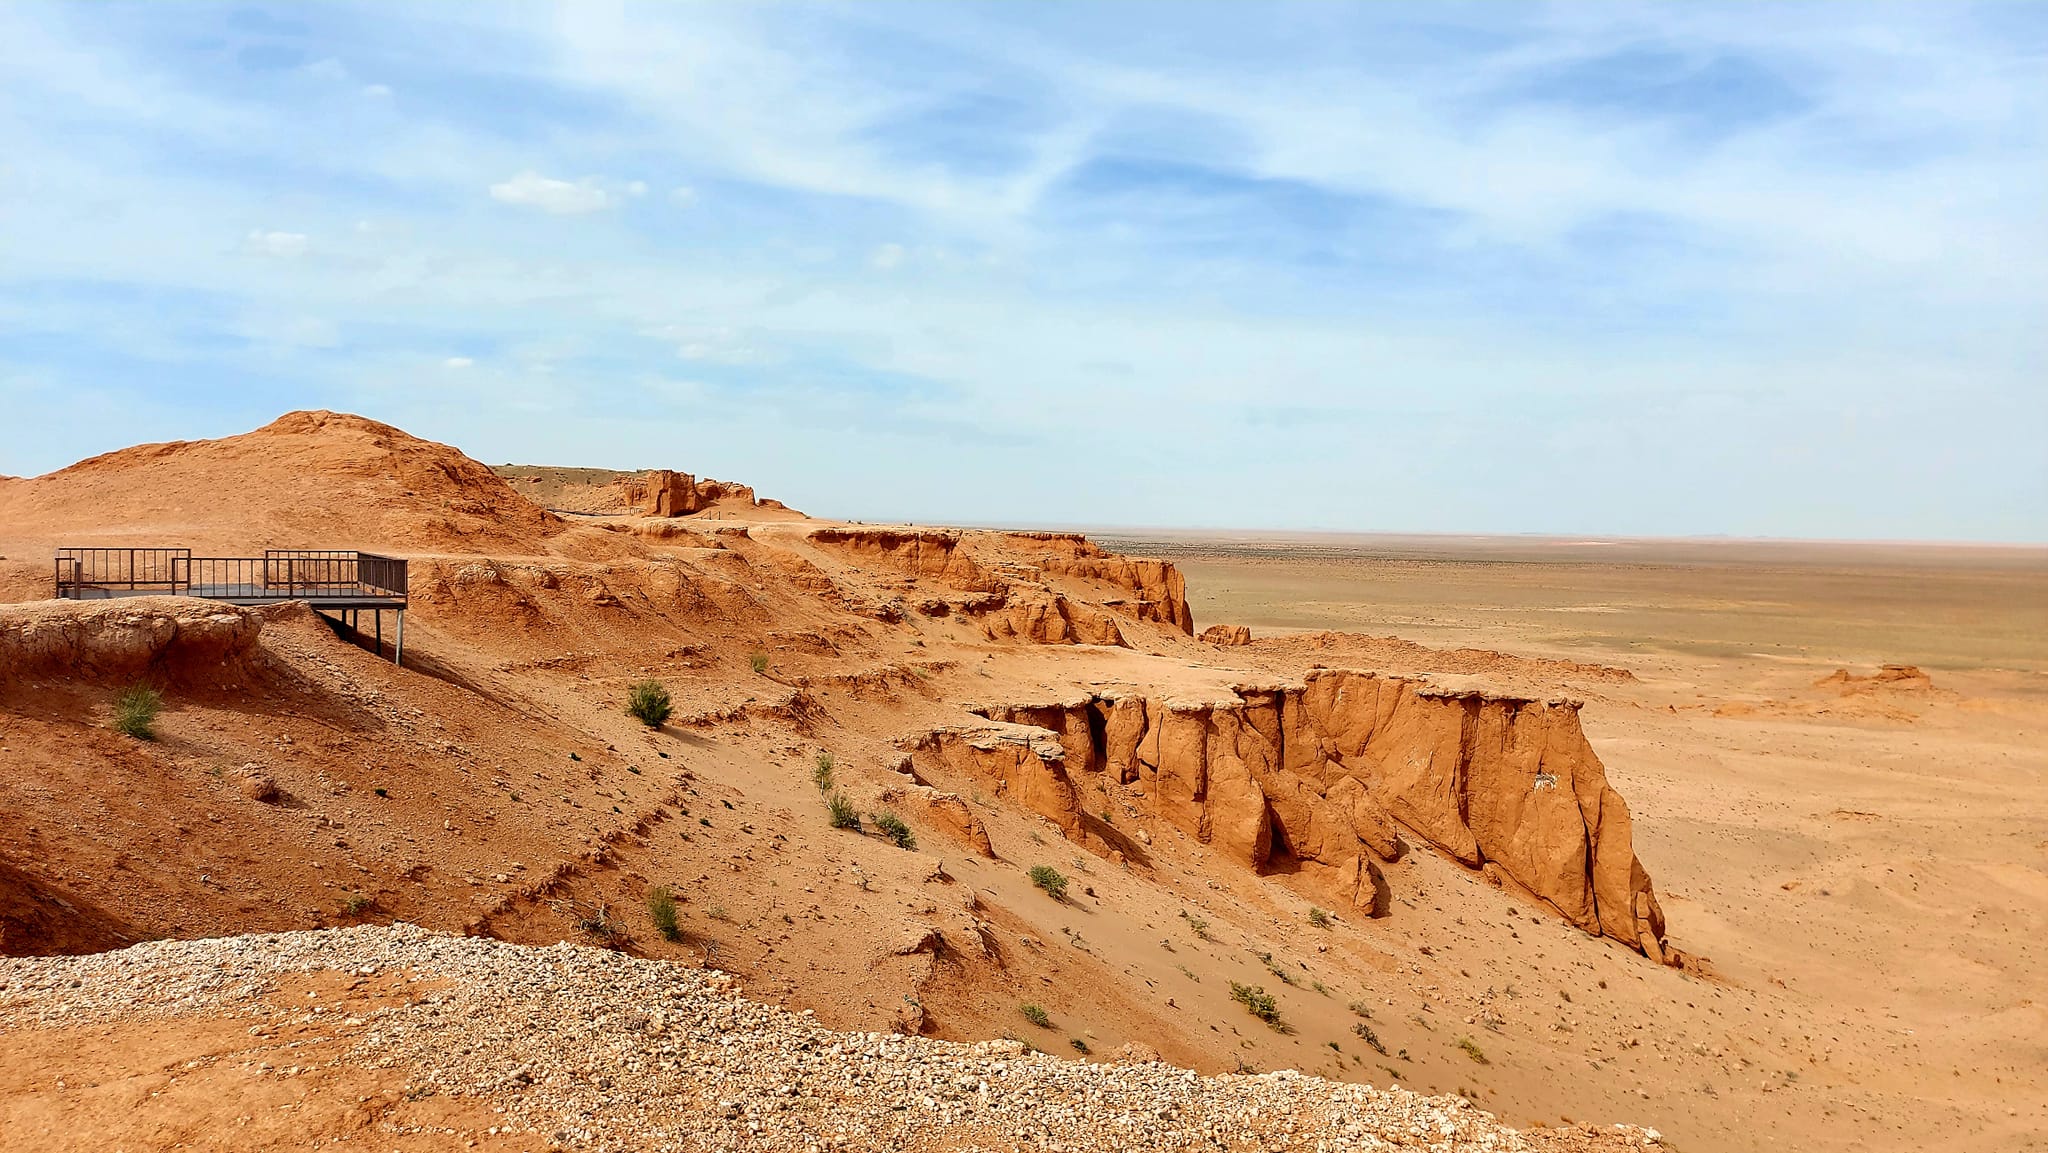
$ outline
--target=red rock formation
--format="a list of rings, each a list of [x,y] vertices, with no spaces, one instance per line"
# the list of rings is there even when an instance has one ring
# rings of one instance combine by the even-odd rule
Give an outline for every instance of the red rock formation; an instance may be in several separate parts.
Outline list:
[[[97,601],[54,601],[0,607],[0,686],[49,676],[120,683],[145,678],[220,677],[223,668],[252,659],[265,619],[310,616],[303,604],[253,609],[191,598],[166,596]]]
[[[1252,641],[1251,631],[1246,625],[1211,625],[1202,632],[1199,639],[1207,643],[1228,647],[1249,645]]]
[[[914,530],[855,527],[829,527],[810,533],[811,542],[834,549],[869,566],[898,570],[915,579],[932,579],[961,591],[990,592],[1002,590],[1005,585],[961,548],[962,533],[948,530]]]
[[[1663,948],[1664,923],[1650,881],[1633,852],[1630,814],[1581,731],[1575,701],[1539,701],[1437,690],[1420,681],[1322,669],[1298,685],[1242,686],[1230,700],[1145,699],[1130,695],[986,708],[985,715],[1042,729],[1066,770],[1111,772],[1120,781],[1137,783],[1154,816],[1252,867],[1263,870],[1285,856],[1292,866],[1346,891],[1358,907],[1385,911],[1385,884],[1373,859],[1391,861],[1401,850],[1397,830],[1403,828],[1474,870],[1486,867],[1581,929],[1624,942],[1661,961],[1677,959]],[[1046,792],[1051,808],[1020,800],[1064,825],[1071,818],[1071,789]]]
[[[1050,558],[1040,562],[1043,572],[1103,582],[1132,593],[1135,600],[1105,602],[1127,610],[1138,619],[1167,624],[1186,634],[1193,634],[1193,618],[1186,601],[1185,582],[1181,573],[1171,563],[1159,560],[1125,557],[1096,550],[1097,555],[1072,558]]]
[[[1879,689],[1893,689],[1922,692],[1934,689],[1931,677],[1916,666],[1892,664],[1881,665],[1878,672],[1870,676],[1855,676],[1845,668],[1839,668],[1829,675],[1814,682],[1816,687],[1833,687],[1844,695]]]
[[[973,601],[957,603],[943,598],[924,598],[919,609],[931,616],[959,609],[981,616],[988,639],[1050,644],[1128,645],[1113,613],[1168,625],[1189,633],[1192,628],[1182,576],[1169,563],[1110,555],[1074,533],[985,533],[837,525],[811,532],[809,540],[869,569],[882,568],[977,595]]]
[[[984,617],[984,633],[991,640],[1014,640],[1037,644],[1082,644],[1129,647],[1115,621],[1106,612],[1062,596],[1039,599],[1006,598],[1000,608],[987,612]]]
[[[993,722],[982,726],[953,726],[930,731],[903,742],[902,748],[911,755],[914,772],[936,772],[978,780],[998,795],[1007,795],[1021,805],[1056,822],[1072,836],[1081,830],[1080,804],[1064,762],[1065,751],[1059,742],[1040,729]]]
[[[994,858],[995,852],[985,827],[964,799],[953,793],[933,792],[925,797],[929,821],[955,840],[983,857]]]
[[[629,504],[644,515],[667,517],[681,516],[699,511],[706,503],[700,496],[696,482],[690,474],[664,469],[650,470],[643,478],[624,478],[619,482]]]

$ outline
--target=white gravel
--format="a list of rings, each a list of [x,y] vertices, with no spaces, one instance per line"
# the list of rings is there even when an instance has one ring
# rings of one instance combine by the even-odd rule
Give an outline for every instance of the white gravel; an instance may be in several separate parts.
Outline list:
[[[805,1015],[748,1001],[727,975],[568,943],[539,949],[397,925],[138,945],[118,952],[66,958],[0,958],[0,1029],[198,1014],[311,1019],[311,1010],[265,1003],[281,976],[327,970],[364,976],[408,974],[438,985],[417,1002],[325,1024],[352,1043],[345,1062],[408,1070],[414,1091],[471,1095],[504,1107],[508,1131],[533,1135],[535,1149],[596,1150],[1287,1150],[1513,1151],[1536,1146],[1463,1100],[1332,1082],[1292,1072],[1205,1077],[1162,1063],[1090,1064],[1027,1051],[1014,1040],[964,1044],[888,1034],[832,1032]],[[1649,1147],[1655,1139],[1639,1129],[1600,1133],[1599,1148]]]

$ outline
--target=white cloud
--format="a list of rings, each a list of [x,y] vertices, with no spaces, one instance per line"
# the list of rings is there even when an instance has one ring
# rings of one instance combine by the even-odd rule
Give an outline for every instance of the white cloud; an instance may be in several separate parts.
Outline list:
[[[640,197],[645,195],[648,189],[647,184],[643,181],[636,180],[629,183],[626,188],[627,194],[633,197]]]
[[[688,206],[696,200],[696,192],[691,186],[683,185],[672,190],[669,196],[670,201],[679,206]]]
[[[569,215],[597,212],[611,206],[613,198],[590,177],[574,182],[545,177],[529,169],[489,188],[492,198],[505,203],[538,208],[549,213]]]
[[[452,369],[465,369],[474,365],[474,360],[466,356],[450,356],[444,362],[445,367]]]
[[[905,260],[907,253],[902,245],[894,243],[886,243],[876,248],[870,256],[870,265],[878,270],[889,271],[899,267]]]
[[[262,255],[281,258],[293,258],[303,255],[308,250],[309,239],[305,234],[281,231],[254,230],[249,234],[248,243],[250,250]]]
[[[392,88],[382,84],[372,84],[364,87],[361,92],[366,96],[373,98],[389,98],[392,94]]]

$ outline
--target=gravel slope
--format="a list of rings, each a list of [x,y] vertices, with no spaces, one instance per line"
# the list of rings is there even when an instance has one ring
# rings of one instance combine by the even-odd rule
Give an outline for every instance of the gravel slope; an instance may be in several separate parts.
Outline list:
[[[410,1092],[464,1095],[503,1106],[506,1128],[538,1149],[983,1150],[1421,1150],[1640,1149],[1657,1142],[1642,1129],[1518,1134],[1462,1100],[1337,1083],[1290,1072],[1205,1077],[1161,1063],[1089,1064],[1030,1051],[1014,1040],[961,1044],[899,1035],[831,1032],[802,1014],[748,1001],[727,975],[566,943],[541,950],[398,925],[138,945],[118,952],[66,958],[0,959],[0,1030],[85,1026],[114,1021],[199,1015],[248,1017],[251,1032],[312,1023],[350,1045],[341,1061],[410,1072]],[[279,980],[321,972],[395,993],[363,1016],[333,1017],[317,1002],[279,1004]],[[264,1064],[260,1075],[291,1075]]]

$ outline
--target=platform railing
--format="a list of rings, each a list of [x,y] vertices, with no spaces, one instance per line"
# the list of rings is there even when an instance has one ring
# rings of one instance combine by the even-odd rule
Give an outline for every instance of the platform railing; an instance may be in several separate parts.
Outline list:
[[[180,592],[180,562],[190,556],[190,549],[173,547],[135,548],[78,547],[57,549],[55,569],[56,595],[60,598],[74,598],[90,595],[96,590],[103,596],[117,589],[133,592],[158,591],[174,595]]]
[[[55,594],[62,599],[79,599],[157,593],[224,599],[311,599],[357,597],[406,597],[408,585],[408,562],[401,558],[343,550],[267,550],[261,557],[193,557],[188,549],[71,548],[59,550],[54,565]]]
[[[356,556],[356,569],[357,581],[365,588],[401,597],[408,596],[409,568],[407,559],[358,552]]]

